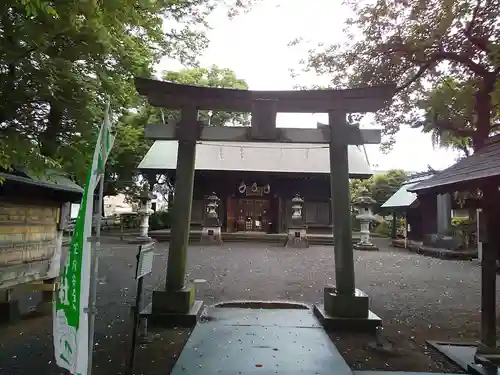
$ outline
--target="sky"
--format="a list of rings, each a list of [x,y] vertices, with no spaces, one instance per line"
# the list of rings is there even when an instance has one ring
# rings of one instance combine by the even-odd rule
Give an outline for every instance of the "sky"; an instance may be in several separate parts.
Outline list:
[[[245,80],[251,90],[291,90],[295,84],[308,85],[322,82],[325,78],[310,74],[301,76],[300,81],[291,77],[289,69],[298,68],[300,60],[307,57],[307,46],[289,47],[287,43],[299,36],[313,42],[335,43],[343,40],[343,22],[348,15],[349,9],[342,6],[340,0],[263,0],[249,11],[230,20],[223,10],[217,11],[210,16],[209,21],[212,27],[208,34],[210,43],[208,48],[200,59],[201,65],[208,67],[214,64],[222,68],[232,69],[238,77]],[[414,129],[402,128],[396,137],[396,143],[389,153],[382,153],[377,145],[366,145],[369,162],[374,170],[403,169],[409,171],[424,171],[429,165],[438,170],[446,168],[454,163],[458,155],[452,151],[433,148],[430,136]],[[318,121],[327,123],[327,114],[292,114],[278,114],[277,126],[306,128],[315,127]],[[158,71],[182,69],[178,62],[165,59],[158,65]]]

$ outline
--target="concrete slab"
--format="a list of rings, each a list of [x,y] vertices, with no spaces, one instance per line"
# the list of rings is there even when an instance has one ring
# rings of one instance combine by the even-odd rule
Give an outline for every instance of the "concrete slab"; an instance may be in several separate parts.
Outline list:
[[[272,374],[314,374],[321,375],[326,374],[353,375],[349,367],[323,330],[315,321],[311,310],[265,310],[221,308],[207,309],[208,314],[194,329],[171,374],[176,375],[184,374],[194,375],[219,374],[223,375]]]
[[[216,320],[230,326],[253,326],[270,327],[307,328],[321,328],[321,325],[310,310],[290,309],[264,309],[230,308],[208,308],[204,316],[204,320]]]
[[[464,375],[462,374],[445,373],[429,372],[414,372],[392,371],[354,371],[354,375]]]
[[[325,312],[324,305],[314,305],[314,313],[327,331],[348,331],[368,333],[375,333],[378,327],[382,325],[381,319],[371,311],[368,312],[368,318],[344,318],[331,316]]]
[[[150,324],[168,328],[169,327],[179,327],[190,328],[194,327],[197,323],[203,311],[204,306],[203,301],[196,300],[190,310],[187,314],[177,313],[152,313],[152,303],[148,304],[140,313],[140,316],[147,318]]]
[[[449,360],[457,365],[467,372],[474,375],[492,375],[482,366],[475,363],[474,358],[476,351],[477,343],[469,342],[449,342],[431,341],[427,341],[428,344],[449,359]],[[497,370],[497,374],[500,374],[500,370]]]

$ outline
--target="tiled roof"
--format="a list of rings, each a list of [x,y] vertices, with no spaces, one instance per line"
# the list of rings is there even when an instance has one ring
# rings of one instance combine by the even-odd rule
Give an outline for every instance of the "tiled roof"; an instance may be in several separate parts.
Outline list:
[[[329,145],[288,143],[228,142],[210,142],[202,141],[197,146],[195,166],[196,170],[248,171],[276,172],[289,173],[319,173],[324,174],[329,173]],[[142,170],[176,170],[178,141],[156,141],[141,162],[138,168]],[[351,176],[371,176],[373,173],[361,149],[356,146],[349,146],[348,150],[349,160],[349,171]]]
[[[387,208],[408,207],[416,201],[418,195],[407,190],[423,181],[432,177],[432,175],[426,176],[421,176],[417,178],[412,178],[406,182],[401,186],[399,190],[390,197],[381,207],[383,208]]]
[[[4,179],[7,181],[15,181],[21,183],[38,186],[49,189],[81,194],[83,193],[83,189],[67,177],[55,171],[47,171],[43,176],[37,175],[28,171],[24,171],[18,170],[17,173],[10,173],[0,172],[0,179]]]
[[[451,186],[455,184],[477,180],[488,177],[492,177],[500,175],[500,137],[496,136],[491,138],[484,147],[472,155],[461,160],[452,166],[436,174],[431,178],[408,189],[413,192],[420,192],[446,186]]]

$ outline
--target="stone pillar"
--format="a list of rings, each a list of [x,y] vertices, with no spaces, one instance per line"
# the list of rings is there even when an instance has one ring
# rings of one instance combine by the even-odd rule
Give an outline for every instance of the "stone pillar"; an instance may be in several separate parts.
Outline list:
[[[285,244],[286,247],[304,248],[308,247],[307,233],[303,210],[304,206],[304,200],[297,194],[292,200],[292,213],[290,225],[288,229],[288,235]]]
[[[21,315],[19,307],[18,301],[12,299],[12,289],[0,289],[0,323],[9,323],[19,320]]]
[[[324,289],[324,305],[314,305],[314,312],[327,330],[339,330],[362,331],[374,333],[381,322],[380,318],[369,311],[369,300],[367,295],[361,291],[355,289],[353,252],[349,187],[348,144],[346,134],[348,125],[346,121],[346,112],[329,112],[330,140],[330,177],[332,208],[335,261],[335,277],[336,285],[327,285]]]
[[[393,211],[392,216],[392,220],[391,237],[392,239],[396,239],[397,237],[397,212],[395,211]]]
[[[138,212],[140,219],[140,233],[135,242],[144,243],[152,241],[151,236],[150,238],[148,233],[149,223],[149,218],[153,211],[151,207],[151,203],[155,196],[150,191],[149,183],[146,183],[142,192],[138,195],[139,203],[139,208]]]
[[[451,234],[451,196],[448,192],[444,194],[437,195],[437,231],[439,235],[448,236]]]
[[[346,114],[343,112],[329,112],[330,138],[330,181],[332,205],[332,214],[334,225],[333,233],[334,237],[335,265],[336,289],[337,293],[344,295],[354,295],[355,288],[351,220],[349,189],[348,145],[345,140]]]
[[[56,293],[56,287],[57,279],[54,278],[52,279],[43,280],[42,288],[41,293],[41,301],[37,304],[36,311],[40,313],[47,314],[52,314],[53,310],[54,296],[55,291]]]
[[[214,192],[207,199],[206,214],[204,219],[204,223],[202,228],[201,243],[209,245],[222,245],[221,226],[220,221],[218,217],[217,209],[219,205],[220,200]]]
[[[165,291],[154,291],[152,299],[152,315],[159,315],[168,314],[170,323],[174,323],[176,315],[183,323],[189,321],[189,325],[195,324],[202,306],[201,302],[194,302],[195,292],[193,285],[185,285],[185,280],[190,224],[195,169],[196,143],[199,138],[201,128],[198,122],[198,109],[194,107],[184,107],[181,112],[181,119],[176,128],[176,137],[178,141],[178,150],[175,180],[175,189],[172,216],[171,238],[168,255]],[[188,319],[186,315],[192,316],[194,319]]]
[[[500,198],[497,186],[489,186],[483,190],[483,208],[480,225],[479,240],[482,242],[483,250],[481,265],[481,341],[477,348],[476,356],[497,352],[496,317],[496,279],[497,257],[498,246],[500,246],[500,237],[497,226],[498,216],[498,212],[500,212],[500,206],[499,202]]]
[[[355,201],[355,206],[357,206],[359,210],[359,214],[355,217],[360,221],[361,231],[361,237],[359,242],[353,246],[358,250],[378,250],[378,247],[374,245],[371,241],[370,234],[370,223],[376,219],[372,213],[371,208],[376,202],[375,200],[370,197],[367,189],[363,189],[360,196]]]

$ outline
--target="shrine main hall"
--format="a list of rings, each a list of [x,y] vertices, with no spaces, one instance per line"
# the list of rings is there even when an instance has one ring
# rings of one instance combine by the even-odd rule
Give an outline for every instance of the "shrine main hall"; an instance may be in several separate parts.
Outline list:
[[[333,222],[330,205],[330,160],[328,144],[280,143],[260,142],[222,142],[200,141],[196,146],[195,171],[191,220],[191,226],[201,226],[206,212],[207,197],[214,193],[220,198],[218,212],[223,232],[250,232],[282,233],[286,232],[292,215],[292,200],[298,193],[304,200],[304,217],[309,230],[315,232],[331,231]],[[157,140],[152,146],[139,165],[139,171],[149,176],[163,174],[174,183],[176,173],[178,142],[174,140]],[[348,145],[349,177],[360,179],[368,178],[373,174],[362,147]]]

